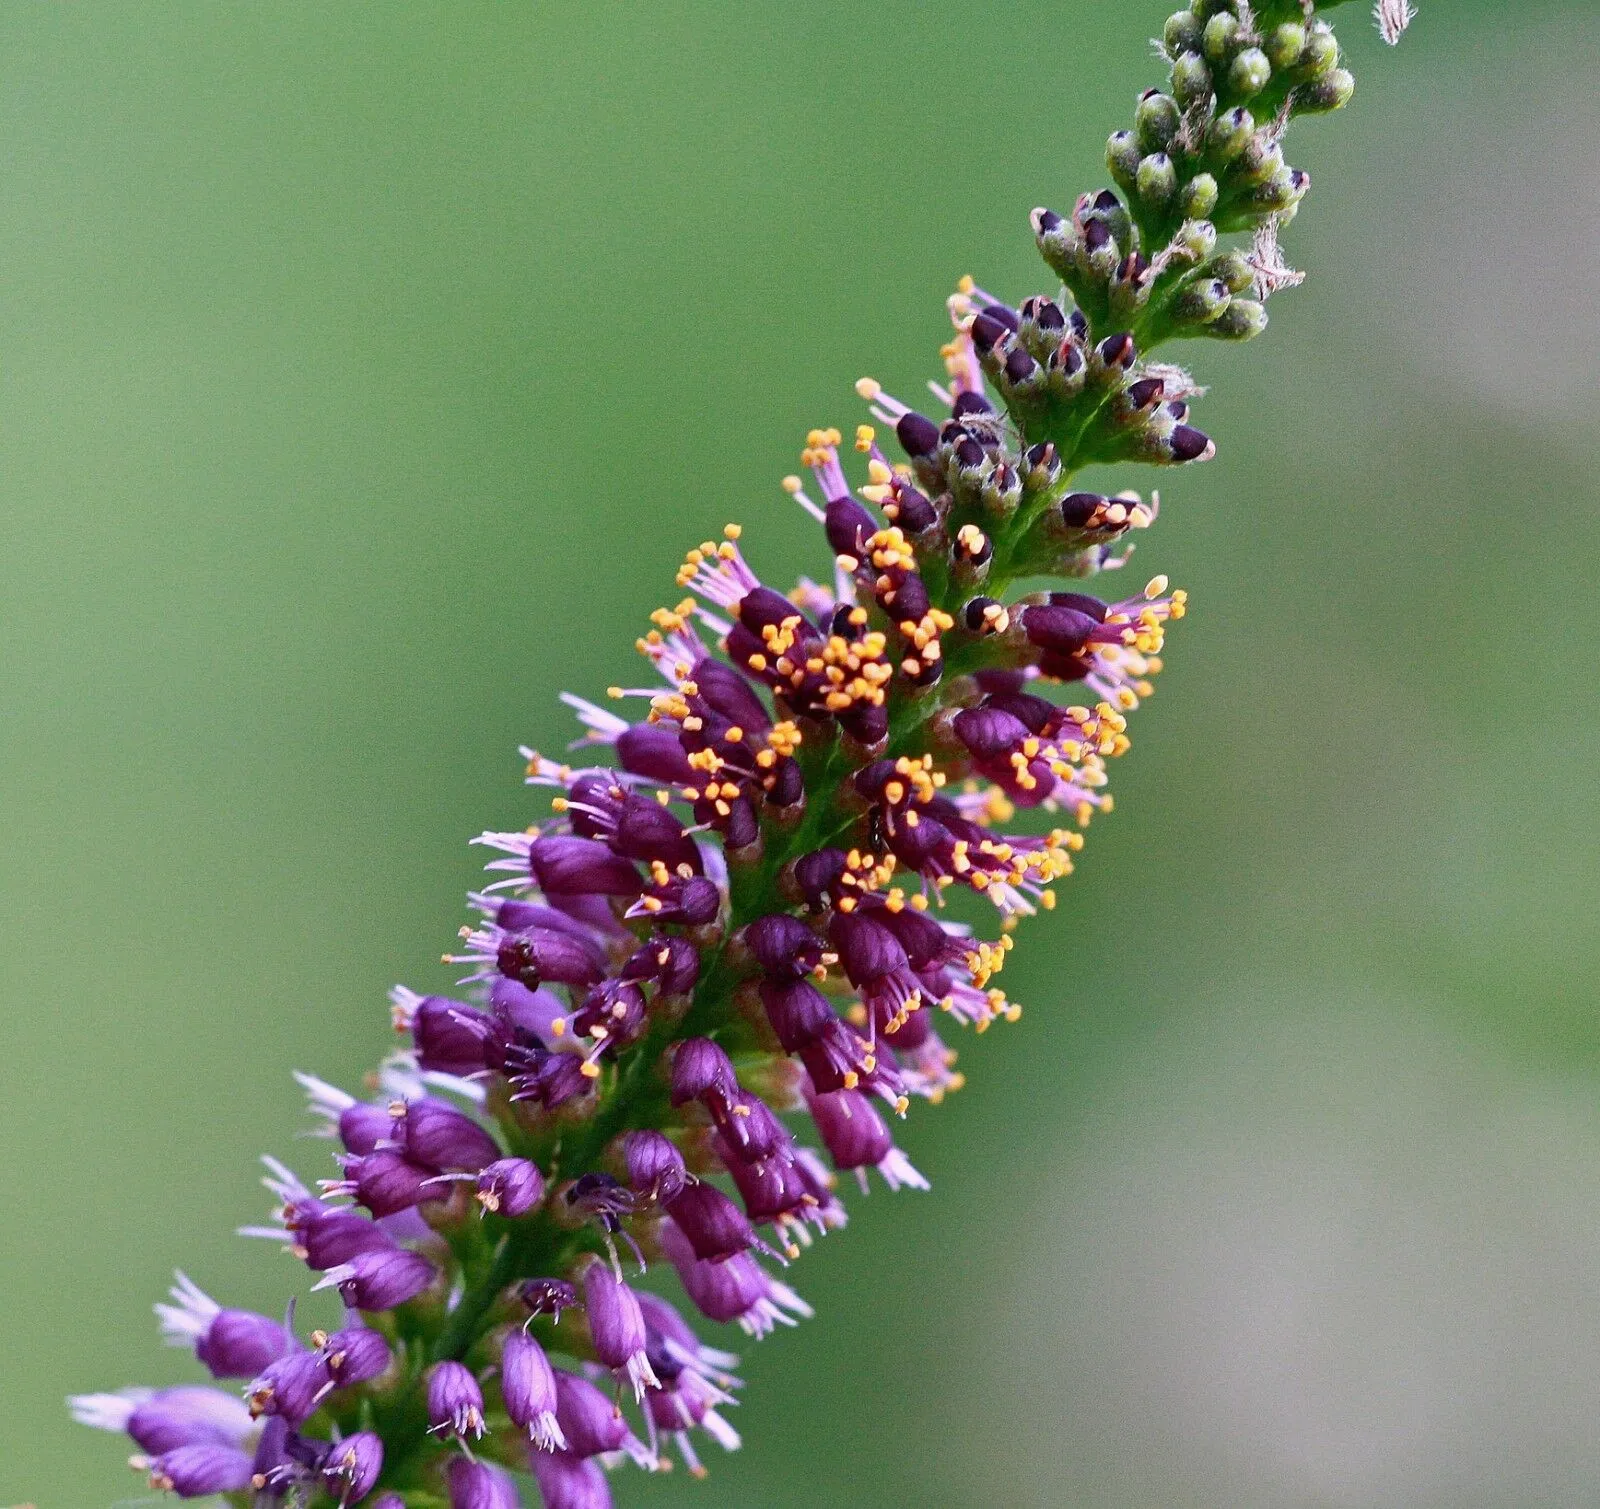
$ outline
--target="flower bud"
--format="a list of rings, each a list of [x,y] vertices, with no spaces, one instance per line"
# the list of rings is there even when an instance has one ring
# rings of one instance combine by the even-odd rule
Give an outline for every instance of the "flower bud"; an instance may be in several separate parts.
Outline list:
[[[1173,97],[1187,110],[1211,98],[1211,69],[1207,68],[1205,59],[1197,53],[1179,53],[1173,64]]]
[[[1204,26],[1202,36],[1202,51],[1207,61],[1216,67],[1226,63],[1232,55],[1240,30],[1240,24],[1236,16],[1223,11],[1211,16]]]
[[[1237,341],[1249,340],[1264,331],[1268,322],[1268,314],[1263,304],[1255,300],[1238,298],[1233,300],[1222,314],[1205,327],[1205,333],[1214,338]]]
[[[1337,65],[1339,57],[1339,47],[1333,32],[1326,22],[1315,22],[1306,34],[1304,48],[1299,60],[1299,67],[1314,82],[1322,82]]]
[[[1175,194],[1177,183],[1176,171],[1170,158],[1162,151],[1146,157],[1140,162],[1136,176],[1136,190],[1142,202],[1154,207],[1164,206]]]
[[[1198,51],[1202,44],[1202,24],[1192,11],[1186,8],[1171,15],[1163,26],[1162,42],[1169,54],[1174,55],[1186,51]]]
[[[1106,152],[1106,163],[1113,180],[1125,190],[1131,190],[1135,186],[1138,167],[1143,155],[1137,138],[1132,131],[1120,130],[1109,136]]]
[[[1202,172],[1196,175],[1181,187],[1178,203],[1179,211],[1187,220],[1204,221],[1215,208],[1219,197],[1219,189],[1216,179],[1209,173]]]
[[[1355,79],[1346,69],[1335,68],[1296,95],[1297,107],[1302,111],[1312,113],[1328,112],[1342,108],[1348,103],[1355,90]]]
[[[1207,129],[1207,146],[1212,157],[1224,166],[1236,160],[1249,144],[1256,127],[1255,119],[1249,110],[1240,105],[1216,115]]]
[[[1257,47],[1247,47],[1237,54],[1229,66],[1227,77],[1230,92],[1237,97],[1249,98],[1260,92],[1271,81],[1272,69],[1266,53]]]
[[[1182,124],[1182,114],[1175,100],[1158,90],[1150,90],[1143,95],[1136,110],[1135,123],[1140,145],[1145,152],[1164,152],[1177,136]]]
[[[1307,36],[1306,28],[1298,22],[1286,22],[1276,26],[1267,34],[1263,46],[1272,68],[1276,70],[1287,70],[1297,66],[1306,50]]]

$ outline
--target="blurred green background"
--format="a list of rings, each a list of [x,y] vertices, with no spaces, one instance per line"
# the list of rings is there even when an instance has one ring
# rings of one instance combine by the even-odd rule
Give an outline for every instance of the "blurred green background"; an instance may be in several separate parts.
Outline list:
[[[118,1443],[67,1423],[66,1392],[191,1376],[148,1315],[176,1262],[225,1299],[272,1309],[305,1280],[291,1259],[228,1233],[266,1210],[253,1160],[270,1148],[319,1173],[290,1069],[351,1083],[388,1043],[388,984],[433,986],[476,866],[468,835],[530,820],[515,746],[566,736],[555,694],[632,675],[631,642],[687,543],[738,517],[757,565],[778,576],[824,566],[820,543],[777,488],[809,424],[856,422],[851,380],[868,371],[907,395],[936,371],[945,293],[962,272],[1013,298],[1044,286],[1025,212],[1103,182],[1102,142],[1150,81],[1162,0],[625,5],[84,3],[0,9],[0,783],[0,1063],[0,1501],[72,1509],[143,1496]],[[1190,587],[1195,602],[1079,874],[1008,974],[1025,1020],[967,1046],[968,1090],[903,1133],[934,1194],[872,1197],[797,1272],[819,1318],[749,1351],[744,1450],[709,1480],[618,1478],[622,1505],[1076,1505],[1086,1509],[1565,1506],[1600,1498],[1600,1055],[1595,646],[1600,444],[1591,418],[1600,326],[1592,3],[1434,1],[1391,55],[1352,5],[1337,12],[1361,86],[1351,111],[1290,138],[1316,183],[1287,248],[1311,275],[1254,348],[1193,350],[1219,460],[1164,479],[1165,512],[1139,559]]]

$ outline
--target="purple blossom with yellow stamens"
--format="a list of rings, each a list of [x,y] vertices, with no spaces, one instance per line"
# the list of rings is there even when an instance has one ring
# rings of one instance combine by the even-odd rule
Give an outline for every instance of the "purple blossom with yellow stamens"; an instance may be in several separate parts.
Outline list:
[[[129,1436],[155,1489],[246,1504],[514,1509],[528,1474],[547,1509],[605,1509],[612,1466],[661,1467],[663,1438],[699,1476],[698,1440],[733,1449],[734,1356],[706,1344],[679,1308],[635,1283],[633,1265],[675,1270],[690,1311],[758,1338],[813,1313],[778,1273],[846,1221],[839,1176],[927,1189],[892,1130],[917,1099],[937,1103],[962,1085],[956,1038],[1021,1016],[998,981],[1024,921],[1052,905],[1094,819],[1111,812],[1110,776],[1188,600],[1160,574],[1139,590],[1090,591],[1094,578],[1123,569],[1162,510],[1155,493],[1084,491],[1085,467],[1136,462],[1182,468],[1211,459],[1216,443],[1193,422],[1194,380],[1153,353],[1179,336],[1244,341],[1265,328],[1265,299],[1297,281],[1278,244],[1309,184],[1281,155],[1289,118],[1339,108],[1353,87],[1321,11],[1338,0],[1193,0],[1162,32],[1171,92],[1149,91],[1106,152],[1115,186],[1030,216],[1051,286],[1013,297],[963,278],[946,305],[953,326],[931,402],[914,406],[863,377],[858,423],[810,429],[782,489],[818,526],[817,556],[794,587],[737,524],[686,552],[675,588],[636,642],[649,671],[602,703],[564,694],[579,724],[564,759],[521,750],[538,808],[474,839],[491,857],[436,994],[395,987],[390,1018],[400,1040],[363,1096],[299,1075],[331,1157],[308,1178],[269,1158],[270,1221],[242,1231],[278,1242],[345,1302],[344,1324],[301,1342],[292,1323],[220,1304],[181,1274],[159,1313],[165,1337],[244,1395],[196,1386],[79,1396],[76,1418]],[[1393,42],[1413,12],[1382,0],[1378,23]]]

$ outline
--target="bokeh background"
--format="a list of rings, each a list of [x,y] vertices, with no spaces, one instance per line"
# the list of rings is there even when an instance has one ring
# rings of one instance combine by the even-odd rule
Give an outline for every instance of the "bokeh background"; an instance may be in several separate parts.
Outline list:
[[[909,393],[936,370],[945,292],[964,271],[1014,298],[1044,285],[1025,212],[1103,182],[1102,142],[1150,81],[1162,0],[601,5],[85,3],[0,8],[0,1211],[0,1501],[70,1509],[141,1498],[118,1443],[67,1423],[66,1392],[189,1376],[148,1315],[175,1262],[231,1301],[272,1309],[303,1276],[291,1259],[228,1234],[266,1209],[253,1160],[273,1148],[317,1172],[290,1069],[352,1082],[387,1044],[387,985],[434,986],[476,864],[467,836],[530,819],[515,746],[566,736],[555,694],[631,675],[630,643],[688,541],[738,517],[758,564],[779,575],[821,566],[819,544],[775,486],[811,423],[854,423],[859,373]],[[1166,479],[1164,513],[1139,556],[1191,588],[1195,603],[1079,875],[1013,966],[1023,1024],[968,1045],[969,1089],[904,1129],[933,1195],[873,1196],[798,1271],[819,1318],[750,1351],[743,1451],[706,1482],[619,1478],[624,1506],[1031,1505],[1092,1509],[1571,1506],[1600,1497],[1600,1090],[1596,629],[1600,187],[1591,0],[1434,0],[1391,55],[1352,6],[1338,12],[1361,88],[1346,115],[1295,129],[1291,155],[1316,181],[1287,247],[1310,276],[1254,347],[1193,349],[1219,460]]]

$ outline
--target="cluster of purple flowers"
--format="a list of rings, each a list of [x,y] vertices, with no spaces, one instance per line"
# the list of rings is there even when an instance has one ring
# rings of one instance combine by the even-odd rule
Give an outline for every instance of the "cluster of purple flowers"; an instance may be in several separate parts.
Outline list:
[[[393,992],[393,1021],[403,1040],[364,1098],[300,1076],[336,1165],[315,1187],[268,1159],[274,1219],[245,1233],[277,1240],[343,1301],[340,1329],[300,1337],[293,1322],[221,1307],[182,1275],[159,1313],[165,1334],[238,1392],[191,1386],[78,1397],[79,1419],[130,1435],[153,1488],[265,1508],[319,1503],[495,1509],[520,1503],[516,1474],[530,1474],[547,1509],[603,1509],[611,1466],[662,1467],[669,1443],[697,1475],[704,1440],[734,1449],[735,1357],[703,1343],[681,1309],[632,1278],[673,1269],[690,1310],[758,1338],[811,1312],[780,1275],[814,1239],[845,1224],[839,1176],[927,1188],[890,1130],[916,1098],[937,1102],[962,1084],[949,1034],[1019,1016],[998,983],[1018,920],[1050,905],[1094,814],[1109,811],[1107,764],[1128,749],[1127,716],[1147,696],[1184,596],[1161,577],[1124,596],[1079,591],[1083,579],[1123,567],[1158,500],[1073,490],[1073,475],[1090,461],[1202,462],[1216,447],[1188,421],[1193,382],[1147,352],[1177,332],[1241,338],[1262,328],[1265,295],[1290,279],[1271,238],[1307,187],[1276,145],[1290,114],[1340,103],[1349,89],[1310,4],[1197,0],[1167,26],[1175,93],[1143,96],[1136,130],[1112,138],[1113,191],[1083,197],[1070,217],[1036,210],[1034,233],[1064,287],[1012,304],[962,280],[934,418],[861,380],[874,423],[856,427],[852,467],[839,430],[812,430],[785,491],[823,527],[832,577],[782,592],[757,575],[735,525],[688,553],[677,575],[683,593],[638,642],[650,684],[610,690],[616,710],[571,697],[589,764],[526,752],[528,783],[550,792],[549,815],[524,830],[483,833],[491,876],[449,961],[465,971],[457,996]],[[1250,253],[1215,250],[1219,228],[1257,230]],[[1017,582],[1052,575],[1071,585],[1018,594]],[[1243,98],[1277,112],[1260,127]]]

